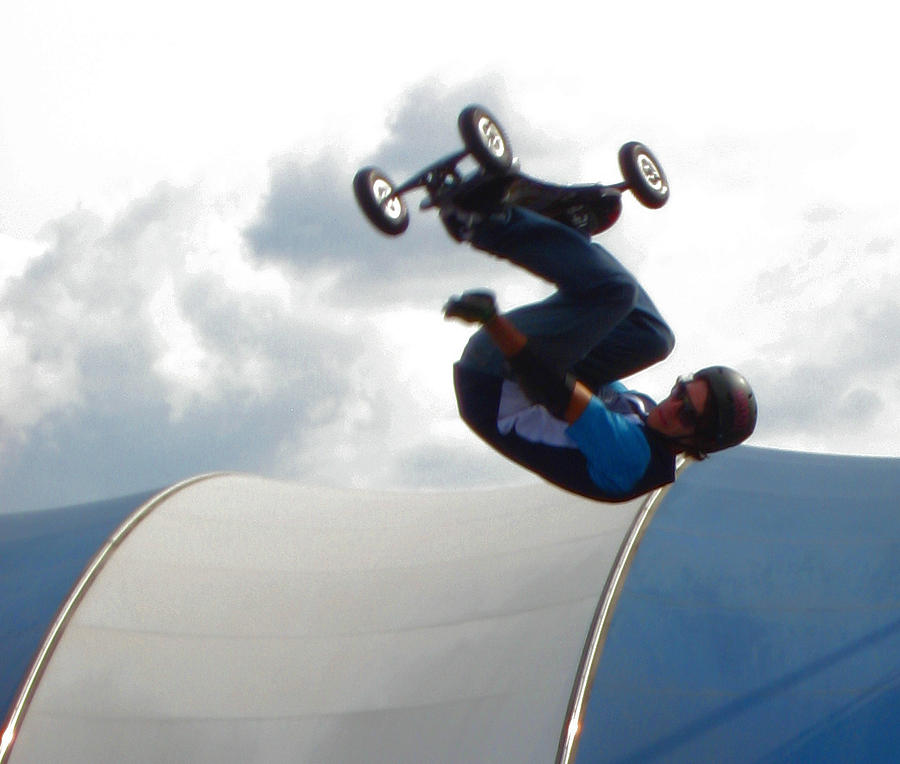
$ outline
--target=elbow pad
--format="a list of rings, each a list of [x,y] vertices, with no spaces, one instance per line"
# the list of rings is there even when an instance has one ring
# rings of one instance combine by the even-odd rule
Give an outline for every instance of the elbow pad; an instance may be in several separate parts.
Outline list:
[[[576,383],[575,377],[571,374],[561,375],[536,356],[526,345],[519,353],[507,359],[515,380],[527,397],[535,403],[544,407],[556,418],[563,419]]]

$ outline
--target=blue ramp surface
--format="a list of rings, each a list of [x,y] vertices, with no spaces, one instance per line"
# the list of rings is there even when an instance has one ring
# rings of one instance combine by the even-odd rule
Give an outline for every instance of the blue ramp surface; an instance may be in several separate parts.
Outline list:
[[[0,722],[6,718],[18,689],[57,612],[88,563],[120,524],[137,508],[157,492],[153,491],[121,498],[65,508],[0,515],[0,606]]]
[[[612,621],[588,701],[576,762],[634,761],[899,761],[900,753],[900,460],[802,454],[744,447],[688,467],[662,501],[636,553]]]

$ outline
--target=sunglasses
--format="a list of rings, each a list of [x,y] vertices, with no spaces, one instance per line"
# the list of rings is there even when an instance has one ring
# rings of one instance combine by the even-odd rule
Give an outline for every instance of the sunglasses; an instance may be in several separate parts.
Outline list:
[[[672,395],[673,399],[681,403],[677,415],[679,422],[684,426],[688,428],[696,428],[699,422],[700,414],[695,407],[688,393],[688,384],[692,378],[679,377],[676,382]]]

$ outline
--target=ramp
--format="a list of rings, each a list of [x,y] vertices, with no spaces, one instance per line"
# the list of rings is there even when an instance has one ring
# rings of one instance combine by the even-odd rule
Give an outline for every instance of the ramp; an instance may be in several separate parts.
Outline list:
[[[195,482],[138,511],[143,519],[114,547],[73,608],[21,713],[9,762],[220,761],[549,761],[554,758],[586,636],[609,569],[639,504],[605,507],[540,484],[514,490],[414,494],[319,490],[232,474]]]
[[[40,582],[64,555],[65,540],[82,538],[79,518],[97,518],[96,507],[0,518],[3,585],[21,590],[4,613],[2,680],[15,689],[6,714],[0,762],[175,761],[507,762],[896,760],[900,745],[900,601],[896,595],[900,558],[900,460],[821,456],[742,447],[688,467],[657,504],[599,505],[542,484],[489,491],[396,493],[323,490],[239,475],[208,476],[139,502],[107,505],[97,546],[68,584],[51,587],[60,599],[43,625],[17,626],[31,597],[16,581],[23,568],[6,552],[24,543],[31,550],[27,576]],[[14,682],[6,656],[21,653],[24,633],[41,634]],[[64,516],[68,532],[46,535]]]

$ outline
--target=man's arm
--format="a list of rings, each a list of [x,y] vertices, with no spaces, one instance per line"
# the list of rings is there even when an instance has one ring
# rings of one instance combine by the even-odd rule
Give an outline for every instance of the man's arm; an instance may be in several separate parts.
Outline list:
[[[593,395],[589,388],[576,380],[563,378],[530,353],[527,336],[502,315],[497,314],[493,296],[487,292],[465,293],[461,298],[454,298],[445,305],[445,316],[483,325],[494,343],[509,362],[525,393],[535,402],[546,406],[553,415],[563,419],[570,424],[574,423],[586,409]]]
[[[505,317],[498,315],[484,325],[486,330],[503,355],[511,362],[514,370],[516,370],[516,360],[527,347],[527,336],[519,330]],[[562,418],[569,424],[574,423],[582,414],[587,407],[593,395],[590,389],[583,384],[575,380],[568,390],[568,400],[565,406],[561,408]],[[545,376],[544,385],[554,384],[552,378],[556,374],[546,368],[539,371],[531,370],[532,374],[536,373],[541,376]],[[558,382],[560,386],[567,384],[561,378]]]

